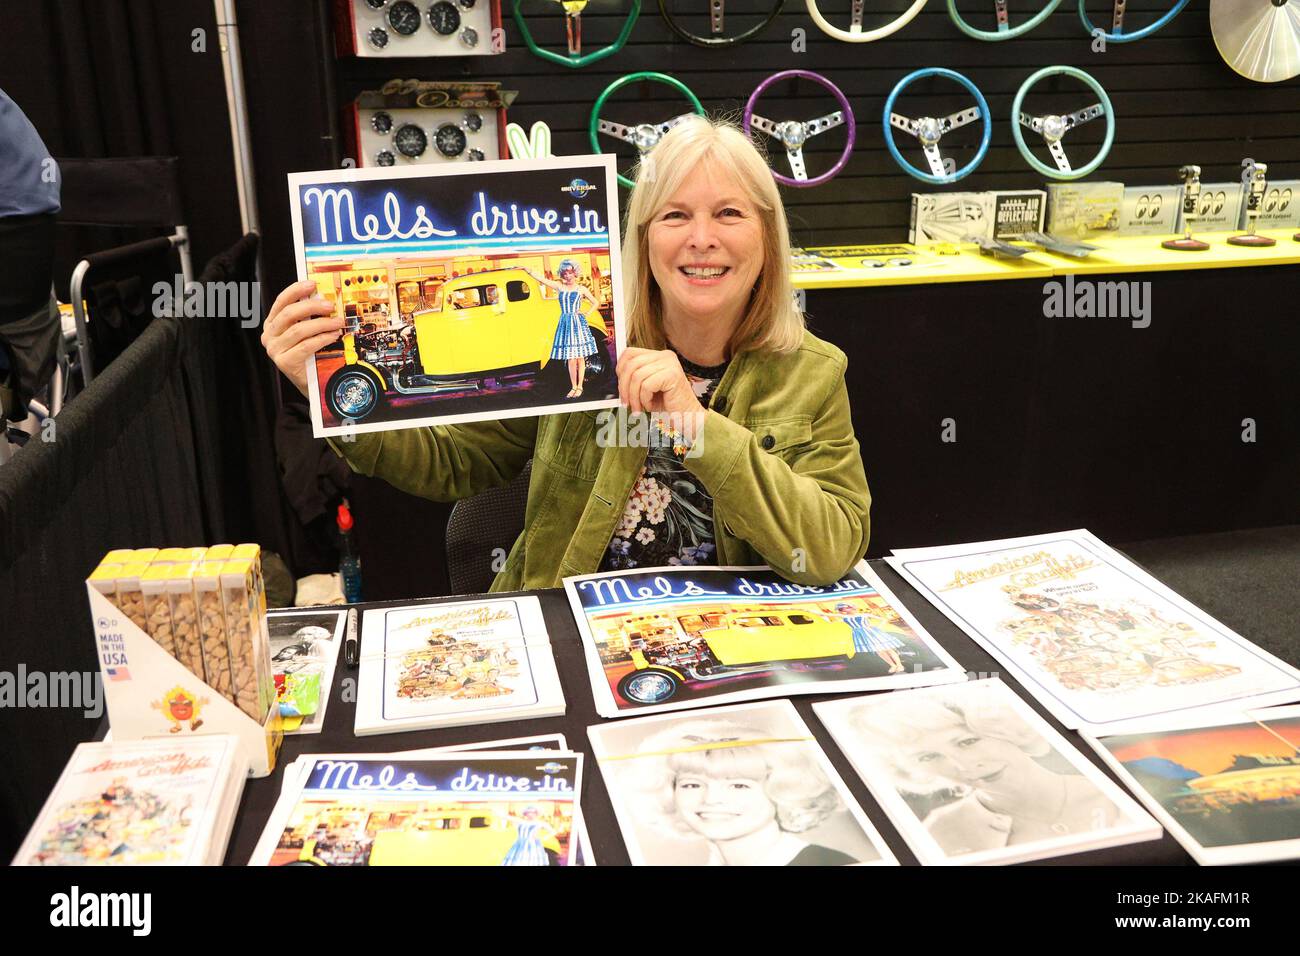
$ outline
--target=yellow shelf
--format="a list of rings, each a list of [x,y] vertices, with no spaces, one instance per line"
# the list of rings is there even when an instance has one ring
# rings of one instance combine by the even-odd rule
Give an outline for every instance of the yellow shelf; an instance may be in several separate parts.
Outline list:
[[[1048,252],[1027,243],[1017,244],[1035,250],[1019,260],[998,259],[981,253],[973,243],[947,247],[953,254],[939,254],[932,246],[913,247],[905,244],[826,247],[805,250],[805,256],[799,257],[792,278],[795,288],[814,289],[930,284],[1011,279],[1041,279],[1056,275],[1103,274],[1300,264],[1300,243],[1293,239],[1294,229],[1260,231],[1278,242],[1274,247],[1247,247],[1230,245],[1225,241],[1231,233],[1194,234],[1211,247],[1198,253],[1162,249],[1160,237],[1127,237],[1092,241],[1099,249],[1083,260]],[[835,266],[824,271],[807,271],[819,256]],[[910,265],[888,265],[889,260],[910,259]],[[863,260],[886,262],[879,267],[863,266]],[[833,251],[835,256],[825,256],[822,250]]]

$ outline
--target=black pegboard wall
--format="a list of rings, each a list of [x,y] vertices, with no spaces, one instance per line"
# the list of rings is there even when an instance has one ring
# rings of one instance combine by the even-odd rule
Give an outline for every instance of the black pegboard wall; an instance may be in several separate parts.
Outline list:
[[[775,71],[805,68],[825,75],[849,97],[858,126],[856,146],[842,174],[819,188],[782,188],[795,242],[804,245],[904,240],[911,192],[1041,188],[1045,180],[1026,165],[1012,139],[1009,114],[1016,91],[1025,79],[1043,66],[1063,64],[1086,70],[1107,90],[1117,115],[1115,144],[1107,160],[1088,180],[1117,180],[1133,186],[1175,182],[1179,165],[1200,164],[1204,181],[1238,181],[1243,156],[1269,163],[1271,178],[1300,178],[1300,78],[1277,84],[1252,83],[1224,64],[1209,33],[1209,0],[1194,0],[1164,29],[1145,39],[1095,52],[1072,0],[1066,0],[1035,31],[1006,42],[980,42],[960,33],[941,0],[931,0],[914,20],[891,37],[865,44],[842,43],[817,29],[801,0],[792,0],[764,33],[747,43],[724,49],[702,49],[677,38],[661,18],[656,0],[647,0],[625,48],[579,71],[543,61],[528,50],[503,0],[507,51],[497,56],[448,60],[344,58],[337,63],[337,93],[344,103],[392,78],[499,80],[520,93],[508,117],[526,128],[539,119],[552,126],[556,154],[589,153],[587,127],[591,106],[604,88],[620,76],[648,69],[671,74],[692,89],[709,112],[740,114],[753,88]],[[896,165],[883,143],[882,110],[891,88],[910,71],[935,66],[956,70],[971,79],[988,100],[993,120],[991,146],[980,168],[956,184],[936,187],[911,178]],[[687,110],[686,101],[665,85],[645,83],[622,89],[606,104],[605,118],[629,123],[659,120]],[[759,113],[773,119],[809,119],[834,111],[836,103],[815,84],[803,80],[776,85],[762,98]],[[895,108],[906,115],[946,115],[970,104],[970,96],[950,81],[927,79],[913,84]],[[1034,113],[1071,111],[1095,100],[1078,81],[1054,77],[1040,84],[1025,105]],[[582,17],[584,52],[610,43],[621,28],[626,3],[593,0]],[[555,0],[524,0],[524,12],[537,41],[559,53],[565,49],[564,26]],[[843,128],[819,136],[804,153],[812,176],[830,167],[844,146]],[[1099,119],[1066,135],[1067,152],[1077,166],[1090,160],[1105,131]],[[762,0],[726,0],[728,34],[746,30],[773,8]],[[973,124],[944,137],[940,150],[963,167],[974,154],[981,130]],[[709,30],[705,0],[666,0],[679,23],[699,35]],[[1130,0],[1125,19],[1131,33],[1170,9],[1165,0]],[[884,25],[910,6],[908,0],[867,3],[866,28]],[[958,0],[965,19],[978,29],[994,29],[993,2]],[[821,0],[823,16],[844,29],[849,23],[849,0]],[[1017,26],[1042,7],[1031,0],[1010,0],[1011,24]],[[1093,24],[1110,29],[1109,0],[1089,0]],[[925,167],[917,142],[901,135],[897,142],[911,163]],[[631,163],[633,148],[602,136],[602,149],[617,149]],[[784,154],[768,139],[778,170],[788,175]],[[1039,159],[1050,163],[1039,137],[1026,131],[1027,142],[1040,142]]]

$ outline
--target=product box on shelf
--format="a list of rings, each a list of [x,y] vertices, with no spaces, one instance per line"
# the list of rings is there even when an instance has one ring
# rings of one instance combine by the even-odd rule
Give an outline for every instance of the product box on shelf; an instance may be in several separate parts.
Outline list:
[[[1103,238],[1116,235],[1119,229],[1125,186],[1118,182],[1062,182],[1047,184],[1047,231],[1063,239],[1082,239]]]
[[[1126,187],[1123,192],[1118,231],[1121,236],[1173,235],[1178,232],[1184,186],[1177,184],[1156,186]]]
[[[1020,238],[1025,232],[1042,231],[1046,194],[1040,190],[1011,190],[1007,191],[913,194],[908,242],[917,245],[971,241],[976,238],[1006,240]]]
[[[506,110],[518,93],[501,89],[500,82],[478,81],[469,82],[393,80],[378,91],[364,91],[345,109],[344,124],[347,150],[360,167],[421,165],[435,163],[468,162],[509,158],[505,137],[507,123]]]
[[[500,0],[423,0],[418,4],[409,0],[335,0],[335,31],[336,51],[339,56],[375,57],[453,57],[494,55],[505,52],[505,34],[502,28]]]
[[[1242,188],[1239,182],[1228,183],[1202,183],[1198,204],[1198,218],[1192,223],[1193,232],[1237,231],[1239,227],[1238,220],[1242,199]]]
[[[273,770],[282,738],[280,710],[275,704],[264,591],[257,545],[201,549],[164,549],[149,564],[121,552],[109,556],[128,560],[102,563],[86,581],[109,719],[114,741],[230,734],[238,738],[252,777],[266,776]]]
[[[1300,228],[1300,180],[1273,180],[1268,182],[1266,191],[1262,200],[1256,225],[1256,229],[1291,229]]]

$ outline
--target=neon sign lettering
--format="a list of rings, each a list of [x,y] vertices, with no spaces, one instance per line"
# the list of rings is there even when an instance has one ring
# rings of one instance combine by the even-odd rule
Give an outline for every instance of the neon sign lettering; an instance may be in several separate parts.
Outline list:
[[[369,214],[362,217],[360,231],[357,224],[355,202],[351,189],[314,186],[303,191],[302,202],[304,207],[312,205],[314,200],[318,205],[318,220],[321,243],[383,241],[395,239],[425,239],[433,236],[452,237],[457,235],[455,230],[440,229],[430,220],[423,205],[416,205],[413,223],[406,229],[402,229],[402,210],[397,196],[390,191],[386,193],[383,202],[384,224],[388,231],[382,231],[379,215]],[[344,209],[345,205],[348,235],[344,235]],[[331,210],[333,227],[332,238],[329,227]]]

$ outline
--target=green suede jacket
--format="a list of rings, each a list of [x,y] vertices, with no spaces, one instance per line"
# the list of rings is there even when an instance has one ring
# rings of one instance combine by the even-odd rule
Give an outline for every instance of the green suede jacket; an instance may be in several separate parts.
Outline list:
[[[716,554],[719,565],[768,564],[792,582],[821,586],[837,580],[863,556],[868,545],[870,496],[852,421],[844,375],[847,357],[836,347],[806,332],[800,348],[787,354],[747,352],[736,355],[716,388],[697,445],[684,464],[713,495]],[[645,447],[604,447],[596,440],[607,412],[578,412],[363,434],[329,442],[357,473],[380,477],[401,490],[437,501],[454,501],[511,481],[533,458],[524,529],[492,585],[492,591],[557,587],[563,577],[597,571],[648,452]]]

